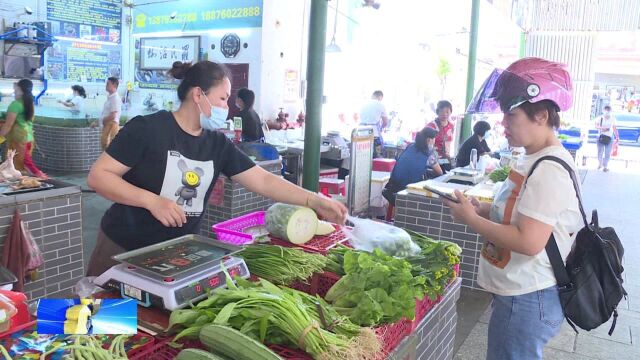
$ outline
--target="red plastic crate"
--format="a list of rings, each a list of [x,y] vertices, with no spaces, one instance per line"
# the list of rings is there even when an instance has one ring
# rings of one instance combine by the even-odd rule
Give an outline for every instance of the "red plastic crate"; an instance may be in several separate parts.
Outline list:
[[[376,335],[380,341],[382,347],[379,359],[385,359],[400,343],[403,339],[411,333],[412,329],[412,322],[405,319],[403,319],[395,323],[381,326],[375,328]]]
[[[130,360],[174,360],[178,354],[182,349],[189,348],[194,348],[206,350],[205,346],[197,340],[192,340],[183,342],[183,348],[177,349],[167,344],[172,341],[173,337],[169,337],[161,340],[154,345],[136,353],[132,356],[128,356]]]
[[[336,229],[333,233],[325,236],[318,235],[308,242],[304,244],[298,245],[277,238],[271,237],[271,244],[287,247],[297,247],[308,252],[324,254],[325,256],[329,250],[339,244],[343,244],[349,246],[347,242],[348,238],[342,230],[342,226],[334,225]]]
[[[322,273],[315,273],[311,280],[311,288],[309,294],[314,295],[318,295],[323,298],[324,298],[329,290],[340,278],[340,276],[334,273],[330,272],[326,272]]]
[[[270,345],[269,348],[282,358],[288,360],[311,360],[313,359],[310,355],[303,351],[298,349],[291,349],[283,346],[277,345]]]

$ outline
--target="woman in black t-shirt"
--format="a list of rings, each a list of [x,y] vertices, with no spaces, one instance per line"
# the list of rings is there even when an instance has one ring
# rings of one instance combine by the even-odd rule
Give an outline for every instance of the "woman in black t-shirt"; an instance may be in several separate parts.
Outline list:
[[[264,139],[264,134],[259,116],[253,108],[255,100],[255,96],[254,92],[246,88],[243,88],[238,91],[236,99],[236,106],[242,111],[238,114],[242,119],[242,141],[249,142],[260,141]]]
[[[139,116],[129,121],[93,166],[88,177],[88,185],[101,195],[115,203],[103,216],[96,246],[90,259],[87,272],[89,276],[98,276],[115,264],[111,256],[188,234],[198,233],[201,219],[214,184],[221,173],[245,186],[249,190],[280,202],[310,207],[327,220],[342,224],[346,218],[347,210],[342,204],[296,186],[258,167],[220,132],[214,131],[226,120],[231,86],[229,73],[222,65],[203,60],[194,65],[176,62],[170,72],[173,77],[182,81],[177,90],[181,105],[176,112],[161,111],[148,116]]]
[[[489,123],[485,121],[478,121],[473,128],[473,135],[464,142],[457,155],[456,164],[459,167],[464,167],[470,164],[470,157],[472,149],[476,149],[478,157],[491,152],[491,150],[486,141],[486,137],[489,133],[491,127]]]

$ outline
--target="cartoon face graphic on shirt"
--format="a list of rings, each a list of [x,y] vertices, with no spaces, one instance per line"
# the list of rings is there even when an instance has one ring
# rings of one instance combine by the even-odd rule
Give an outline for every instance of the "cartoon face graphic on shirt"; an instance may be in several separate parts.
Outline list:
[[[174,201],[184,209],[185,213],[188,217],[201,215],[204,210],[205,202],[205,196],[210,187],[214,177],[214,165],[213,161],[201,161],[193,160],[184,156],[179,151],[168,151],[167,163],[162,188],[160,195],[165,198]]]
[[[184,159],[180,159],[178,162],[178,167],[182,174],[182,185],[177,190],[175,194],[178,198],[176,201],[178,205],[185,205],[191,207],[193,203],[193,199],[197,197],[197,188],[200,184],[205,171],[199,167],[195,167],[194,169],[189,169]]]

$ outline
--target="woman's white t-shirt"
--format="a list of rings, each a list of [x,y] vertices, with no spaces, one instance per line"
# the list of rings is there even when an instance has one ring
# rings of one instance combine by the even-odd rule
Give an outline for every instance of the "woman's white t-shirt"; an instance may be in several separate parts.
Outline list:
[[[584,226],[579,210],[577,197],[569,174],[561,165],[551,161],[544,161],[539,164],[523,189],[523,184],[530,168],[537,159],[548,155],[555,156],[565,161],[576,171],[574,161],[569,152],[561,146],[550,146],[536,153],[521,157],[496,195],[490,213],[492,221],[504,224],[516,223],[518,216],[521,214],[546,224],[553,226],[553,233],[563,259],[569,254],[577,232]],[[478,280],[480,286],[492,293],[503,296],[516,296],[547,288],[557,283],[545,249],[533,257],[501,248],[485,240],[481,252]]]
[[[603,115],[596,120],[596,126],[599,131],[599,134],[608,136],[612,138],[614,137],[614,133],[613,128],[615,125],[615,117],[612,115],[608,115],[610,116],[606,117]]]
[[[83,97],[79,96],[75,96],[69,101],[74,105],[70,108],[73,110],[77,111],[84,112],[85,108],[85,100]]]

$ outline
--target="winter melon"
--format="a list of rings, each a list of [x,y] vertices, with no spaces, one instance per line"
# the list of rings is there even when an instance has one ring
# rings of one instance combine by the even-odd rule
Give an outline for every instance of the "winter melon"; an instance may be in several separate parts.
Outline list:
[[[265,223],[270,234],[276,237],[290,242],[294,244],[304,244],[314,237],[318,228],[318,219],[316,214],[312,209],[300,206],[291,205],[280,203],[276,203],[269,208],[265,215]]]
[[[323,236],[328,235],[332,233],[336,230],[332,224],[325,221],[318,221],[318,225],[315,234],[318,235]]]

